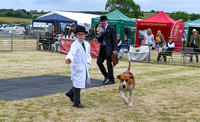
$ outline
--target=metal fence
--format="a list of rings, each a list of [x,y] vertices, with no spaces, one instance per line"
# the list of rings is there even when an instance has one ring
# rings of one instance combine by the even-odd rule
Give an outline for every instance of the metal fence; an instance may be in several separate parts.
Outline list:
[[[172,54],[173,55],[162,54],[160,59],[158,61],[158,52],[157,50],[147,51],[149,53],[147,57],[144,60],[140,61],[134,61],[136,62],[147,63],[164,64],[180,65],[189,66],[195,66],[200,67],[200,62],[199,64],[200,60],[199,61],[200,57],[200,52],[199,54],[200,48],[184,47],[176,48],[175,46],[174,50],[179,50],[177,51],[173,51]],[[132,51],[131,53],[129,49],[129,53],[125,53],[121,59],[119,59],[119,61],[122,60],[129,60],[129,55],[131,55]],[[164,62],[164,58],[163,56],[165,55],[166,57],[166,62]],[[198,54],[198,63],[196,57]],[[140,55],[144,55],[142,54],[137,54]],[[151,56],[150,58],[150,54],[151,52]]]
[[[37,39],[35,38],[33,38],[27,35],[21,34],[23,35],[21,35],[6,33],[1,32],[0,35],[0,51],[27,51],[36,50],[37,48]]]
[[[52,43],[52,39],[48,41],[49,40],[44,41],[46,42],[45,44],[40,42],[39,37],[34,37],[30,35],[15,35],[7,33],[0,33],[0,51],[34,51],[39,50],[52,51],[56,51],[55,42],[54,43],[55,39]],[[152,50],[151,53],[151,57],[149,56],[144,60],[140,61],[142,64],[142,62],[147,63],[166,64],[179,65],[194,66],[200,67],[200,60],[197,63],[196,61],[196,57],[197,53],[199,58],[200,59],[200,52],[199,54],[200,48],[197,48],[195,49],[199,51],[194,51],[194,48],[188,47],[182,47],[178,48],[176,47],[174,48],[180,50],[178,51],[173,51],[171,56],[166,56],[167,60],[167,62],[165,63],[163,60],[163,55],[161,56],[161,60],[157,61],[158,54],[157,50]],[[125,53],[121,59],[118,60],[128,60],[129,56],[127,55],[131,53]],[[193,57],[192,60],[191,62],[191,57]],[[149,54],[150,56],[150,51]]]

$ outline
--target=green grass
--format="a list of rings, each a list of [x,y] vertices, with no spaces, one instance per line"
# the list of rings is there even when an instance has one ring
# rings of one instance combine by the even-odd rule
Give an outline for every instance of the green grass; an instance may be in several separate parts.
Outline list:
[[[101,121],[105,122],[110,121],[200,121],[200,99],[199,94],[200,78],[199,74],[200,72],[199,67],[193,67],[172,65],[141,63],[131,62],[131,70],[135,76],[136,84],[134,91],[133,107],[129,107],[123,102],[118,89],[118,83],[112,85],[91,88],[82,90],[81,95],[82,104],[88,108],[83,109],[79,109],[72,107],[72,103],[64,94],[64,92],[50,95],[13,101],[0,101],[0,121]],[[38,51],[32,52],[12,51],[14,52],[0,52],[0,70],[5,72],[0,72],[0,79],[19,77],[36,76],[48,74],[61,75],[71,75],[70,70],[70,66],[65,64],[64,59],[65,59],[65,55],[58,53]],[[128,62],[125,58],[120,60],[118,65],[113,69],[117,83],[119,81],[116,77],[117,75],[122,73],[127,70]],[[93,78],[102,80],[103,78],[96,64],[96,59],[93,59],[90,69],[90,76]]]
[[[9,17],[0,17],[0,24],[16,24],[23,23],[28,24],[32,24],[32,19],[19,18]]]

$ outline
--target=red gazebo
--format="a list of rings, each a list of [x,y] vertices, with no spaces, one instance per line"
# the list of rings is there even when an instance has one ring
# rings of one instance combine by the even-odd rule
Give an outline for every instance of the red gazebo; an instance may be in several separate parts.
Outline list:
[[[154,40],[156,37],[158,29],[159,30],[161,30],[161,32],[163,35],[166,42],[168,42],[168,37],[170,36],[171,30],[173,26],[176,21],[170,17],[162,11],[153,16],[143,20],[137,20],[137,23],[136,28],[137,26],[136,34],[136,38],[135,45],[141,45],[141,41],[138,40],[139,30],[148,30],[146,29],[151,28],[152,32],[154,36]]]

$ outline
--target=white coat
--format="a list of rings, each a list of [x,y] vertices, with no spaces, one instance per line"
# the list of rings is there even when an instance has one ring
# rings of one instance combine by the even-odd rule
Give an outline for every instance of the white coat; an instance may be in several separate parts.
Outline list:
[[[71,59],[71,68],[70,66],[71,72],[71,79],[75,88],[85,88],[86,82],[90,84],[90,78],[88,70],[89,70],[89,66],[91,63],[90,48],[91,48],[89,43],[86,41],[84,41],[85,46],[86,50],[86,52],[84,49],[81,42],[77,39],[72,43],[70,50],[70,51],[66,57],[66,59]]]

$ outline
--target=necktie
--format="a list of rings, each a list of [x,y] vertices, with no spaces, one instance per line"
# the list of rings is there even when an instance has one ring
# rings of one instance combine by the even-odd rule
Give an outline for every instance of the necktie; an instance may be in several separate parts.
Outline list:
[[[102,43],[102,47],[103,46],[107,45],[105,43],[105,38]],[[102,26],[102,27],[104,31],[103,33],[105,33],[106,32],[105,27],[106,26]]]
[[[194,42],[195,40],[195,34],[193,37],[192,44],[196,43]]]
[[[82,44],[82,45],[85,51],[85,45],[83,41]]]

